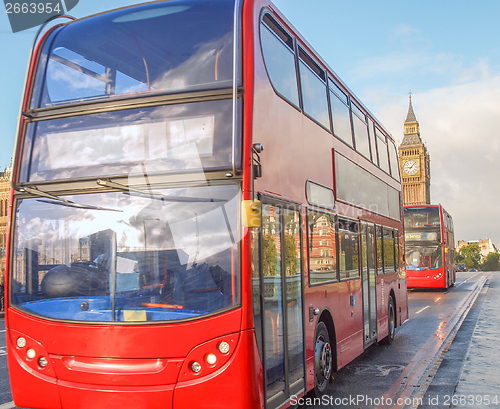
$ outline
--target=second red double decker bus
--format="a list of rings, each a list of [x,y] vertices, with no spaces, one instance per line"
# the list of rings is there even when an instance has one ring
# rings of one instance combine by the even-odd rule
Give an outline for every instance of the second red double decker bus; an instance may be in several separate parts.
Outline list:
[[[8,253],[7,345],[12,393],[17,406],[37,408],[252,408],[284,408],[309,392],[324,393],[334,373],[379,340],[393,341],[396,328],[408,318],[400,173],[395,144],[384,128],[268,0],[173,0],[128,7],[52,27],[37,42],[29,70],[15,154]]]
[[[456,277],[454,234],[453,219],[441,205],[412,205],[404,207],[405,240],[406,256],[406,267],[408,288],[438,288],[447,289],[455,283]]]

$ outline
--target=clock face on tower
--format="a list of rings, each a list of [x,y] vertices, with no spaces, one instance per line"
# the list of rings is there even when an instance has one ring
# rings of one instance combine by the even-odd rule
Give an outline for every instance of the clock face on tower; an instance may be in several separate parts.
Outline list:
[[[419,164],[416,160],[412,159],[410,159],[403,164],[403,170],[407,175],[412,176],[416,174],[419,170]]]

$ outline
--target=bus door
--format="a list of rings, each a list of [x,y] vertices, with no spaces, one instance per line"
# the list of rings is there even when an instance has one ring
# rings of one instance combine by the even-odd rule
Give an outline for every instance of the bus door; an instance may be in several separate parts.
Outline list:
[[[377,313],[376,288],[375,247],[376,249],[375,236],[375,229],[373,224],[361,221],[361,251],[363,304],[364,338],[365,348],[377,340]]]
[[[267,403],[265,408],[270,409],[280,407],[285,402],[305,389],[304,341],[301,238],[301,225],[300,206],[278,202],[264,203],[262,205],[262,224],[257,248],[254,237],[253,284],[255,323],[264,370],[264,382]],[[258,249],[259,260],[256,260],[255,254]]]

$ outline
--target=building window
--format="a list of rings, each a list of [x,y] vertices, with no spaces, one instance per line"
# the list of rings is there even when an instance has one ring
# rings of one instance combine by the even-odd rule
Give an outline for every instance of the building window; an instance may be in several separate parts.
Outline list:
[[[309,272],[310,284],[317,284],[337,280],[336,247],[335,224],[335,215],[314,210],[308,211],[308,241],[309,263]]]

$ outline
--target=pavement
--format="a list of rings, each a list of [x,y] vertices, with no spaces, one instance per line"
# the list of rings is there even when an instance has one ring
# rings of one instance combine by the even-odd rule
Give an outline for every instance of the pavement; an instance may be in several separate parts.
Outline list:
[[[419,409],[454,408],[460,409],[483,408],[500,408],[500,272],[492,272],[475,302],[462,324],[441,363],[432,382],[428,388]]]

